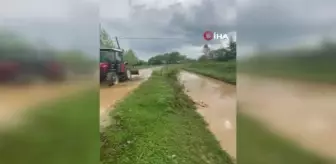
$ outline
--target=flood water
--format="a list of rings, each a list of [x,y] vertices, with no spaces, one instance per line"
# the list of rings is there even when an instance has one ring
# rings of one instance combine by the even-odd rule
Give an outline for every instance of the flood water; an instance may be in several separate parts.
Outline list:
[[[298,143],[305,148],[322,156],[336,158],[336,100],[336,86],[316,83],[307,83],[284,80],[285,79],[275,79],[258,77],[254,77],[246,75],[239,75],[238,88],[239,103],[242,107],[240,111],[250,115],[262,122],[276,133]]]
[[[215,136],[220,143],[221,147],[231,155],[231,156],[236,157],[236,86],[228,84],[212,79],[199,75],[183,71],[180,74],[179,78],[181,82],[185,86],[185,90],[186,94],[190,96],[198,105],[197,110],[204,118],[209,125],[209,129]]]

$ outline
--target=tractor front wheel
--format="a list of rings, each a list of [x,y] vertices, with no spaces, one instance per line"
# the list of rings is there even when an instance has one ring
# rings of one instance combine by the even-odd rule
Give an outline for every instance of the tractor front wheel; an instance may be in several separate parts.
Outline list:
[[[125,79],[127,80],[131,80],[132,79],[132,75],[130,70],[128,68],[125,73]]]

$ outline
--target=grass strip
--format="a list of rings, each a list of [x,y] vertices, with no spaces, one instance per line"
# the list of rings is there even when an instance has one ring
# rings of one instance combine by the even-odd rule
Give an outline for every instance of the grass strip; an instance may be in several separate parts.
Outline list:
[[[184,67],[185,70],[199,74],[206,76],[223,81],[224,82],[234,85],[236,85],[236,61],[234,60],[230,60],[232,61],[222,62],[214,62],[194,63]]]
[[[335,84],[336,80],[336,76],[333,75],[336,69],[336,65],[334,63],[335,59],[334,55],[329,57],[316,55],[314,56],[301,56],[303,57],[292,55],[294,56],[278,57],[258,57],[245,61],[240,61],[239,66],[239,72],[244,73],[252,74],[269,77],[277,77],[296,80],[302,81],[306,81],[326,83]]]
[[[145,82],[122,102],[118,104],[111,116],[116,121],[101,134],[101,163],[106,164],[204,164],[208,163],[219,164],[232,164],[233,162],[227,153],[222,150],[218,142],[213,135],[207,128],[206,124],[202,117],[196,112],[194,104],[184,93],[182,88],[177,79],[177,69],[163,69],[160,71],[156,71],[149,80]]]
[[[36,109],[29,110],[24,123],[20,126],[14,129],[0,133],[0,163],[5,164],[88,164],[97,163],[99,158],[99,117],[98,113],[99,99],[99,93],[95,90],[91,90],[78,93],[51,103],[36,107]]]

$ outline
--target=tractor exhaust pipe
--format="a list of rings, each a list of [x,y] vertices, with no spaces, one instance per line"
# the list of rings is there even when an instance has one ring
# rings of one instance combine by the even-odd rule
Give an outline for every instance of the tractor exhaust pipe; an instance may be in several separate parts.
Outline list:
[[[119,40],[118,42],[118,37],[117,36],[115,37],[118,48],[119,49],[120,49]]]

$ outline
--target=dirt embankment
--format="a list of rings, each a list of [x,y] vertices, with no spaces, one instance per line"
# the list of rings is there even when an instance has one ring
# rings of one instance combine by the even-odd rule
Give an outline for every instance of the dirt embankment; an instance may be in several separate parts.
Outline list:
[[[209,78],[184,71],[182,71],[179,77],[185,88],[186,93],[197,103],[198,107],[197,111],[203,116],[205,120],[209,125],[209,129],[215,136],[224,150],[226,150],[231,156],[236,157],[236,87],[233,85],[226,84],[220,81]]]
[[[316,84],[290,81],[281,79],[276,79],[256,77],[252,77],[245,75],[239,75],[239,86],[238,90],[239,96],[239,102],[242,106],[241,111],[246,113],[265,123],[265,126],[267,126],[275,132],[296,142],[302,146],[320,155],[336,158],[336,144],[335,140],[336,136],[336,87],[331,85]]]

